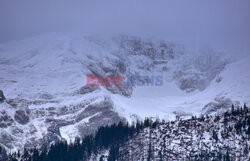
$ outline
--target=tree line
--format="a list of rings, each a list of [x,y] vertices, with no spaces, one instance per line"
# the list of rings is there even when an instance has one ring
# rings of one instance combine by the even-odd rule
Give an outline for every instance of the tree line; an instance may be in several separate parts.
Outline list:
[[[124,122],[120,122],[116,124],[111,125],[103,126],[98,129],[95,134],[86,136],[82,138],[75,138],[75,141],[72,143],[68,143],[63,140],[51,145],[49,148],[44,147],[41,149],[36,148],[32,149],[24,149],[24,153],[19,151],[9,155],[6,155],[6,151],[0,147],[0,153],[4,159],[1,160],[5,161],[7,160],[14,161],[19,161],[17,160],[26,161],[85,161],[89,160],[92,156],[96,156],[105,150],[109,150],[109,154],[107,160],[110,161],[115,161],[120,157],[119,150],[120,147],[135,135],[136,135],[142,130],[148,127],[151,128],[156,128],[158,125],[166,123],[164,120],[162,121],[157,120],[153,121],[152,119],[146,118],[143,122],[139,121],[131,125]],[[229,128],[234,128],[238,133],[243,132],[250,136],[250,126],[249,109],[245,104],[244,107],[236,107],[232,106],[230,110],[226,112],[222,115],[218,115],[213,118],[215,122],[222,116],[224,124],[227,124],[232,116],[237,116],[240,118],[234,126]],[[223,160],[227,161],[232,160],[227,152],[225,155],[220,152],[211,153],[207,152],[205,153],[203,152],[198,155],[189,158],[200,160],[205,160],[211,156],[217,156],[217,160]],[[198,118],[195,116],[190,119],[200,121],[202,122],[211,118],[208,116],[206,117],[202,115]],[[152,154],[151,143],[149,146],[147,160],[151,160]],[[218,140],[218,137],[216,131],[214,131],[212,136],[214,140]],[[104,160],[105,156],[101,156],[100,161]],[[249,153],[249,147],[246,148],[246,153]],[[158,155],[162,157],[162,154]]]

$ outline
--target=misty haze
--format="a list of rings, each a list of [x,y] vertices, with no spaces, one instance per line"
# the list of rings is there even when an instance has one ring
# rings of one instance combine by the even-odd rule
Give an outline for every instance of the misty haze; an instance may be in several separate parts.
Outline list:
[[[28,0],[18,1],[0,0],[0,161],[139,161],[165,161],[180,160],[229,161],[233,160],[242,161],[250,160],[250,64],[250,1],[246,0],[237,1],[231,0],[214,1],[182,0],[112,0],[102,1],[78,0],[74,1],[60,0],[51,1],[47,0]]]

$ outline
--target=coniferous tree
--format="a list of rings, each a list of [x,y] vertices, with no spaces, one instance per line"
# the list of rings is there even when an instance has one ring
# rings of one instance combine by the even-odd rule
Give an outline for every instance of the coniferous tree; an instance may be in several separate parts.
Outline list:
[[[149,146],[147,159],[147,161],[151,161],[152,157],[152,146],[150,141]]]
[[[163,156],[161,151],[160,150],[158,154],[159,158],[159,161],[163,161]]]
[[[109,152],[108,161],[116,161],[119,156],[119,147],[117,145],[113,145],[115,146],[112,146]]]
[[[226,155],[224,159],[226,161],[230,161],[230,156],[228,151],[227,150]]]
[[[212,135],[213,139],[217,142],[218,140],[218,136],[215,130],[213,130],[213,134]]]
[[[104,156],[102,155],[99,160],[100,161],[104,161]]]

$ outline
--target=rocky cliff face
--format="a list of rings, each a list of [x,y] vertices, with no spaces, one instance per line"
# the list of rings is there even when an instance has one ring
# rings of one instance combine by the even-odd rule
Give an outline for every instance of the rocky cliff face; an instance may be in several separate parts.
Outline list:
[[[68,141],[74,141],[74,137],[82,137],[93,133],[101,126],[112,124],[121,121],[125,121],[125,118],[121,117],[114,109],[111,101],[107,98],[102,98],[97,102],[91,101],[91,99],[80,102],[74,105],[66,106],[55,106],[51,104],[49,107],[31,108],[32,105],[37,105],[42,106],[51,101],[34,101],[15,99],[7,99],[5,103],[1,103],[1,107],[0,116],[0,124],[1,128],[0,141],[1,145],[8,149],[23,149],[24,146],[26,148],[39,147],[42,145],[47,146],[51,143],[64,139],[68,139]]]

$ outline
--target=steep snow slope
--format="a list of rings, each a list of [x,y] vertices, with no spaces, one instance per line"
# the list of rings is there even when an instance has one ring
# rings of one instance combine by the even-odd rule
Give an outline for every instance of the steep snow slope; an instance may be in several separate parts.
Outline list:
[[[249,57],[241,58],[233,61],[210,49],[204,50],[197,54],[191,54],[181,45],[164,41],[152,41],[135,37],[126,36],[104,37],[55,34],[36,37],[23,41],[0,44],[0,87],[8,100],[0,104],[1,118],[1,138],[9,139],[0,139],[0,143],[9,149],[27,147],[51,142],[63,138],[73,142],[75,136],[81,137],[94,131],[101,125],[109,124],[126,119],[130,122],[138,118],[151,117],[158,117],[173,120],[177,115],[184,117],[202,113],[209,113],[228,108],[233,103],[250,103],[250,91],[248,83],[250,79]],[[123,75],[127,80],[127,76],[133,74],[137,76],[155,76],[159,75],[163,77],[163,86],[142,86],[102,87],[86,87],[86,75],[91,73],[103,76],[112,75]]]

